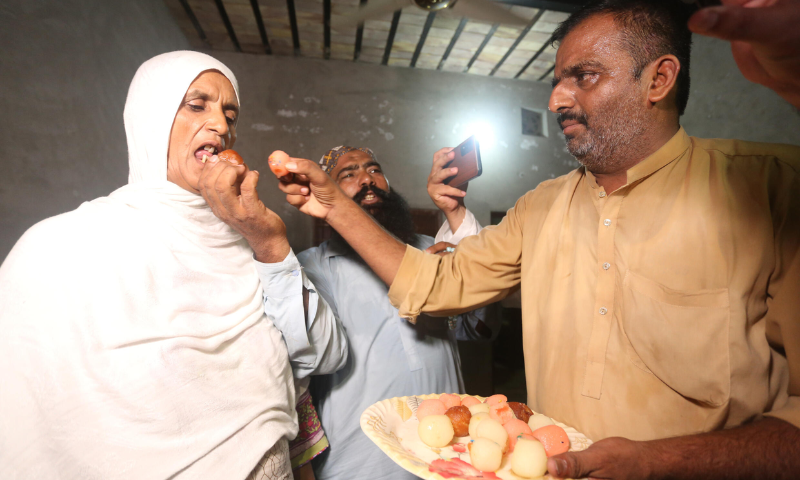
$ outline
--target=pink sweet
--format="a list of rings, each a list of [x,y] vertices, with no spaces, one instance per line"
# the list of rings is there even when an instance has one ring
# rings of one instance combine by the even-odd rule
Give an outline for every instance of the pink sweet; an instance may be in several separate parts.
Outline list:
[[[448,409],[452,407],[462,405],[462,402],[460,396],[453,394],[449,394],[445,393],[440,396],[439,399]]]
[[[500,403],[492,404],[489,411],[489,417],[497,421],[503,425],[516,418],[514,414],[509,405],[505,401]]]
[[[428,399],[421,402],[418,407],[416,413],[417,417],[420,421],[424,418],[429,415],[444,415],[447,410],[447,408],[443,402],[438,399]]]
[[[476,398],[471,396],[467,396],[461,399],[461,405],[464,406],[469,407],[476,404],[480,404],[481,402]]]
[[[509,436],[509,452],[513,451],[515,444],[519,437],[526,435],[531,435],[532,431],[527,423],[521,420],[515,418],[510,420],[503,425]]]
[[[484,403],[486,403],[490,405],[492,405],[500,403],[507,402],[507,397],[504,395],[500,394],[496,394],[487,398]]]

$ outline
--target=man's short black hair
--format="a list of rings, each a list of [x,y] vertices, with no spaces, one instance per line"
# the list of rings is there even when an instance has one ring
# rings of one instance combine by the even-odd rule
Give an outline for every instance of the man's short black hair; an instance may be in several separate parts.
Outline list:
[[[638,79],[647,65],[661,56],[668,54],[675,55],[680,63],[680,71],[676,81],[676,104],[680,116],[684,114],[690,91],[690,77],[689,72],[692,35],[686,24],[693,9],[679,0],[592,0],[571,15],[554,32],[552,41],[554,45],[561,43],[566,36],[583,21],[596,15],[606,14],[611,16],[623,32],[624,46],[634,60],[634,78]]]

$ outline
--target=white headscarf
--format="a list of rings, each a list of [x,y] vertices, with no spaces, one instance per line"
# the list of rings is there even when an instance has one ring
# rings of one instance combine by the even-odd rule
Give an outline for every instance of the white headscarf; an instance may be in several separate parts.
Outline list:
[[[141,66],[132,83],[124,112],[129,145],[130,183],[106,197],[87,202],[74,211],[38,223],[21,238],[0,268],[0,478],[160,479],[171,478],[245,478],[265,452],[282,437],[293,438],[297,429],[292,375],[283,338],[263,311],[261,288],[248,244],[240,235],[215,217],[203,198],[165,180],[170,127],[187,88],[201,72],[211,69],[223,73],[236,88],[236,80],[226,67],[207,55],[193,52],[174,52],[153,58]]]
[[[177,51],[156,56],[141,65],[134,77],[130,86],[124,112],[124,116],[129,152],[129,184],[145,181],[167,180],[166,162],[171,128],[178,108],[189,86],[199,74],[207,70],[216,70],[226,76],[233,86],[239,101],[239,92],[237,80],[231,71],[222,63],[210,56],[192,51]]]

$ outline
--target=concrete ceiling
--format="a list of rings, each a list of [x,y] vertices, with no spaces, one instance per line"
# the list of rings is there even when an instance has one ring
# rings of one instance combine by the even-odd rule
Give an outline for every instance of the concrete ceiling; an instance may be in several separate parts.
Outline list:
[[[362,26],[340,27],[340,20],[353,13],[368,0],[164,0],[188,39],[196,48],[273,55],[289,55],[370,63],[411,68],[420,68],[533,81],[548,81],[552,74],[555,52],[549,42],[552,32],[583,0],[542,1],[534,0],[499,0],[500,5],[528,21],[526,26],[491,24],[456,16],[449,9],[432,14],[412,4],[380,19],[366,21]]]

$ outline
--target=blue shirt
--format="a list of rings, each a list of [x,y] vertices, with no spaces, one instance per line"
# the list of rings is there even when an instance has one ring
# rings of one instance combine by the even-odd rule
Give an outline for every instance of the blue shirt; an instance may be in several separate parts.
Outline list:
[[[317,405],[321,422],[330,443],[329,451],[314,460],[314,470],[318,480],[417,479],[397,465],[374,444],[360,429],[360,416],[369,406],[383,399],[418,394],[464,392],[456,340],[484,339],[474,328],[476,323],[483,318],[483,309],[457,317],[455,324],[446,318],[420,317],[416,326],[399,317],[398,312],[388,301],[388,287],[372,271],[369,266],[342,241],[338,238],[303,252],[297,256],[309,278],[344,327],[349,344],[349,355],[344,368],[330,375],[315,376],[312,380],[311,394]],[[434,243],[432,237],[418,235],[414,246],[423,250]],[[490,326],[494,335],[500,326]]]

